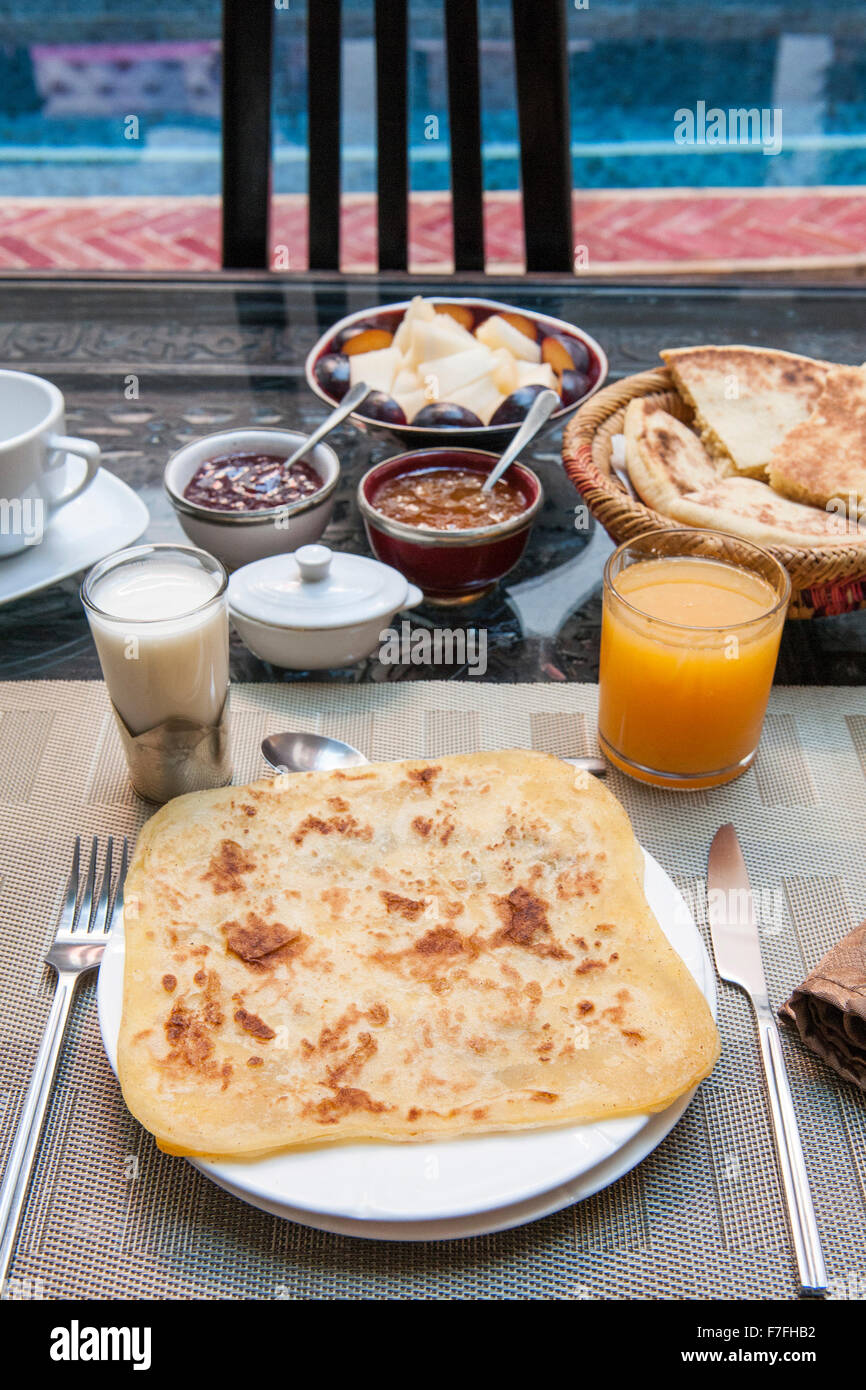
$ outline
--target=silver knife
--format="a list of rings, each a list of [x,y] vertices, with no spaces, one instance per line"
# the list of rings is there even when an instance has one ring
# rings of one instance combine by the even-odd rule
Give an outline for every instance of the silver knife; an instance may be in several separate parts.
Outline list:
[[[758,924],[746,866],[733,824],[725,824],[717,831],[710,849],[708,875],[708,912],[716,965],[721,978],[745,990],[754,1009],[770,1107],[774,1138],[801,1285],[806,1292],[821,1293],[829,1288],[798,1126],[775,1019],[768,998],[758,932]]]

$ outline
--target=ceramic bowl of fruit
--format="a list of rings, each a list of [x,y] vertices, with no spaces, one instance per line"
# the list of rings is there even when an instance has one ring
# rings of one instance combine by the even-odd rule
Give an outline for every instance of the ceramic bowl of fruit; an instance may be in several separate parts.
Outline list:
[[[481,596],[515,567],[524,553],[534,521],[543,504],[543,489],[535,472],[515,461],[490,492],[482,491],[487,478],[498,462],[497,454],[449,443],[392,457],[372,467],[359,481],[357,499],[370,546],[378,560],[393,567],[422,590],[427,601],[443,605],[463,604]]]
[[[372,388],[361,409],[350,416],[360,429],[394,436],[407,448],[431,447],[444,442],[494,450],[504,448],[519,426],[537,394],[548,387],[557,391],[562,402],[544,428],[559,424],[604,383],[609,365],[602,347],[585,332],[551,316],[482,298],[416,298],[355,313],[341,320],[322,336],[305,361],[308,385],[329,406],[339,402],[353,383],[364,381]]]

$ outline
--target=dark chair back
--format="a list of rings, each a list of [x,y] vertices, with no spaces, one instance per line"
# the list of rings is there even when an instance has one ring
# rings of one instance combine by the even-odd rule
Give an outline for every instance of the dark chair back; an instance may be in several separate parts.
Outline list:
[[[570,145],[565,0],[512,0],[527,271],[568,272],[573,268]],[[228,268],[266,268],[269,263],[270,123],[273,0],[223,0],[223,265]],[[340,259],[340,134],[341,0],[307,0],[309,151],[309,268],[338,271]],[[455,270],[471,272],[484,270],[483,190],[477,0],[445,0],[445,10]],[[380,271],[405,271],[408,265],[408,0],[375,0],[377,103],[378,254]]]
[[[270,265],[271,88],[273,0],[223,0],[222,69],[222,264],[228,269],[264,269]]]

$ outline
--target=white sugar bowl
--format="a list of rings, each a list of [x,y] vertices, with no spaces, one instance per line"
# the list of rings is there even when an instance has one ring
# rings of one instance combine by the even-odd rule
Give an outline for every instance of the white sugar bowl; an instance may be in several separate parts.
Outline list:
[[[382,641],[382,633],[397,613],[420,605],[424,594],[393,567],[363,556],[334,552],[324,545],[310,543],[289,554],[271,556],[243,566],[232,574],[228,588],[229,615],[236,630],[252,654],[276,666],[297,670],[321,670],[352,665],[370,655]]]

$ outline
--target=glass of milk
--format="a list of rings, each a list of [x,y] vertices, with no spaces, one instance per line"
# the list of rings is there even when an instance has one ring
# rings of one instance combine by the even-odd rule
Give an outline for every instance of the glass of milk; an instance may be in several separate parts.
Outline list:
[[[117,551],[97,564],[86,576],[81,593],[136,791],[145,798],[160,803],[184,792],[225,785],[231,778],[228,744],[229,637],[225,570],[219,561],[203,550],[176,544],[152,544]]]

